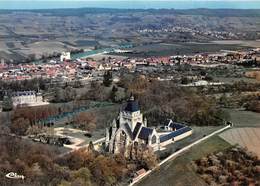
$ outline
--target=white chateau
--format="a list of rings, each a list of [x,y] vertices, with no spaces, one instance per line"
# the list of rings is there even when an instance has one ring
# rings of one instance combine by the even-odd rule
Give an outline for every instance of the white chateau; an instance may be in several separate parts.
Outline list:
[[[43,99],[43,95],[42,97],[41,93],[37,93],[36,91],[19,91],[17,92],[13,92],[11,96],[11,97],[13,104],[14,107],[21,106],[36,106],[48,104],[48,102],[45,102]]]
[[[60,57],[60,61],[71,60],[71,56],[70,52],[62,52],[61,56]]]
[[[126,107],[122,110],[120,112],[117,118],[113,120],[112,125],[106,129],[106,139],[105,143],[106,145],[106,149],[111,153],[126,153],[129,146],[136,145],[147,145],[153,148],[154,151],[161,149],[159,148],[175,141],[182,139],[192,134],[192,129],[189,127],[178,123],[174,123],[171,119],[166,126],[161,127],[159,132],[154,128],[147,127],[147,120],[143,116],[143,115],[140,111],[138,103],[132,95],[127,103]]]

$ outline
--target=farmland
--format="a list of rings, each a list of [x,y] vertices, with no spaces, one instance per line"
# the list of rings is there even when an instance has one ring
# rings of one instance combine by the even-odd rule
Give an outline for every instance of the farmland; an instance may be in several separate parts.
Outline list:
[[[260,47],[260,40],[253,41],[249,41],[235,40],[223,40],[221,41],[213,41],[212,43],[220,44],[224,44],[239,45],[245,46],[256,47]]]
[[[247,46],[242,46],[238,44],[230,45],[232,44],[226,44],[206,43],[185,42],[183,43],[176,43],[172,44],[166,43],[154,44],[150,44],[136,47],[132,49],[134,53],[127,54],[128,56],[132,57],[136,57],[157,56],[178,55],[191,54],[209,52],[217,52],[221,50],[238,50],[240,49],[251,48]]]
[[[233,128],[222,133],[220,136],[222,138],[228,142],[232,145],[236,145],[237,144],[248,149],[249,151],[253,152],[258,155],[259,158],[260,156],[260,128]]]
[[[230,115],[231,119],[235,127],[222,133],[220,136],[222,138],[228,142],[232,145],[236,145],[237,144],[243,147],[245,147],[250,151],[256,153],[260,158],[260,114],[254,112],[241,110],[233,109],[229,109],[228,111]]]
[[[231,146],[229,144],[218,136],[214,136],[209,139],[195,146],[189,151],[185,153],[181,156],[166,164],[159,168],[149,176],[136,185],[141,186],[146,186],[150,185],[159,186],[159,185],[170,186],[174,185],[175,186],[185,185],[189,186],[194,185],[201,185],[199,186],[207,185],[196,173],[194,168],[191,162],[205,156],[210,153],[223,150]]]
[[[226,14],[221,10],[171,10],[167,11],[161,10],[123,10],[82,8],[84,9],[77,9],[43,10],[27,11],[23,10],[19,11],[0,11],[0,58],[4,59],[8,61],[12,59],[19,62],[28,56],[34,54],[38,57],[41,55],[39,51],[47,55],[58,52],[79,48],[88,49],[96,47],[103,47],[112,46],[129,43],[139,46],[136,50],[136,56],[140,56],[144,53],[148,56],[184,54],[202,52],[214,52],[222,49],[231,50],[246,48],[255,46],[259,46],[259,16],[258,12],[251,10],[242,11],[233,10]],[[211,41],[226,39],[222,42],[211,42]]]
[[[260,127],[260,114],[258,113],[253,112],[249,111],[240,110],[234,109],[229,109],[228,111],[230,115],[231,119],[231,120],[234,124],[234,127]]]

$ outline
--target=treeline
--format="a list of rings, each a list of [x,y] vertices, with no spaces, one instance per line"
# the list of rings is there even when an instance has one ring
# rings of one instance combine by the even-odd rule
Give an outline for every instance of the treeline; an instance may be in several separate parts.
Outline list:
[[[233,147],[224,151],[225,152],[220,152],[215,154],[211,154],[207,156],[195,161],[195,165],[198,173],[203,180],[209,185],[258,185],[260,178],[259,160],[257,156],[249,152],[245,149]]]
[[[25,91],[32,90],[36,91],[39,89],[44,90],[48,87],[46,87],[49,80],[41,78],[34,78],[34,79],[18,81],[6,81],[0,80],[0,85],[1,89],[0,94],[0,99],[2,99],[5,93],[5,91],[13,92],[18,91]]]
[[[128,92],[136,95],[143,111],[149,122],[153,125],[164,124],[165,119],[173,118],[178,121],[185,122],[191,124],[200,125],[219,125],[224,124],[225,121],[229,119],[229,115],[223,110],[218,107],[216,100],[209,98],[202,94],[196,93],[193,89],[189,89],[176,86],[173,82],[169,81],[168,82],[150,81],[146,79],[141,77],[137,77],[127,83],[126,84]]]
[[[45,119],[51,116],[57,115],[57,114],[61,113],[62,109],[54,106],[45,106],[41,107],[33,107],[19,108],[15,109],[13,113],[11,115],[11,123],[10,128],[12,133],[14,133],[18,135],[25,135],[29,127],[35,125],[40,120]]]
[[[99,83],[93,82],[90,89],[81,99],[86,99],[102,101],[112,101],[121,103],[128,98],[131,93],[135,95],[139,102],[142,110],[147,118],[148,118],[149,124],[154,125],[165,124],[166,119],[172,118],[178,121],[198,125],[220,125],[225,123],[225,121],[229,120],[229,115],[219,107],[217,100],[207,97],[199,91],[193,90],[195,89],[178,87],[173,81],[165,81],[165,82],[154,80],[149,80],[142,76],[135,77],[126,75],[121,77],[121,80],[112,87],[107,87]]]
[[[243,81],[239,81],[232,84],[226,84],[218,86],[210,86],[206,88],[204,87],[198,87],[198,91],[201,92],[203,92],[205,94],[209,94],[226,93],[244,92],[249,91],[249,92],[258,91],[260,88],[260,83],[251,83]]]
[[[0,185],[11,185],[18,184],[31,186],[38,185],[80,186],[100,185],[101,186],[116,185],[120,182],[127,181],[126,179],[132,176],[135,171],[141,168],[151,168],[155,166],[157,162],[156,156],[148,149],[139,150],[135,159],[127,159],[121,154],[115,155],[99,153],[93,150],[93,144],[90,144],[89,149],[82,149],[75,151],[63,156],[58,155],[60,152],[45,145],[30,143],[20,139],[8,136],[0,136],[0,143],[1,147],[0,158],[0,175],[2,179],[0,179]],[[24,180],[14,180],[6,178],[5,175],[10,172],[15,172],[26,177]]]
[[[104,83],[94,82],[95,81],[91,82],[90,89],[86,92],[80,97],[81,100],[85,100],[104,101],[111,101],[116,103],[120,103],[127,98],[127,93],[126,93],[124,88],[123,88],[118,85],[114,84],[112,86],[112,82],[110,82],[107,86],[107,84],[103,82]]]

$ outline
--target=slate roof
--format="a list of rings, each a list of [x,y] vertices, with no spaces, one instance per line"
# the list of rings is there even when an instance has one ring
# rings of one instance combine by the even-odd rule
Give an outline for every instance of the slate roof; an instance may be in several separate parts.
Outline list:
[[[147,140],[150,134],[151,135],[153,131],[153,129],[152,128],[142,127],[140,132],[138,136],[138,138],[145,140]]]
[[[160,137],[160,143],[164,142],[165,141],[169,140],[175,137],[185,133],[193,129],[189,128],[191,127],[186,127],[186,126],[182,128],[177,130],[165,135],[161,136]]]
[[[170,123],[169,127],[170,127],[177,130],[182,128],[186,126],[184,125],[179,123],[173,122],[171,123]]]
[[[138,111],[140,110],[139,105],[137,101],[135,101],[134,96],[131,96],[129,100],[128,99],[127,104],[124,110],[129,112],[133,112]]]
[[[133,131],[133,139],[135,139],[142,125],[140,122],[138,122],[135,127]]]
[[[126,130],[125,132],[128,134],[131,139],[132,141],[133,139],[133,134],[131,130],[131,129],[127,123],[125,123],[124,126]]]
[[[18,96],[24,96],[29,95],[33,95],[37,92],[33,91],[19,91],[12,93],[12,95],[13,97]]]

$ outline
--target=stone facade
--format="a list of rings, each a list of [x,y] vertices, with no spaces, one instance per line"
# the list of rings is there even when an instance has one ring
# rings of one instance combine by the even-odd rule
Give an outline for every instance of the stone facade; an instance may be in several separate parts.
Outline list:
[[[147,127],[147,120],[143,116],[143,115],[140,111],[139,106],[137,101],[135,101],[133,95],[128,101],[126,107],[122,110],[120,112],[117,118],[113,120],[112,125],[106,129],[106,146],[107,150],[111,153],[127,153],[128,149],[133,145],[139,145],[143,144],[148,145],[154,148],[159,148],[159,136],[155,129]]]
[[[106,129],[106,137],[105,144],[106,150],[112,153],[123,153],[126,157],[127,155],[131,156],[134,148],[145,146],[151,148],[155,151],[171,143],[173,143],[189,136],[192,134],[192,129],[184,124],[174,122],[170,118],[165,125],[159,127],[159,130],[147,126],[147,120],[143,116],[139,108],[138,102],[134,100],[133,95],[128,101],[126,107],[120,111],[116,119],[114,119],[110,127]]]
[[[13,104],[14,107],[21,106],[27,106],[42,105],[47,103],[48,102],[44,102],[43,97],[40,93],[38,93],[35,91],[20,91],[18,92],[13,92],[11,96]]]

